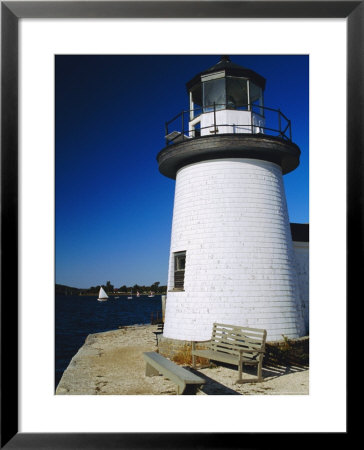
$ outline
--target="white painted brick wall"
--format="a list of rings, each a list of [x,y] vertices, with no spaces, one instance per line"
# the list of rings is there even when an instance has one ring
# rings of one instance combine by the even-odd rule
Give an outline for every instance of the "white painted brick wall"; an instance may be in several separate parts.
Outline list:
[[[278,165],[264,161],[232,158],[206,161],[189,165],[179,170],[176,180],[167,299],[166,306],[164,336],[168,338],[187,340],[206,340],[210,338],[213,321],[267,329],[269,340],[282,339],[282,334],[292,338],[304,335],[304,326],[298,290],[298,284],[281,169]],[[173,285],[173,252],[186,251],[185,292],[171,292]]]
[[[295,253],[296,269],[298,280],[300,296],[301,305],[302,305],[305,327],[305,334],[308,334],[309,330],[309,242],[293,242],[294,252]]]

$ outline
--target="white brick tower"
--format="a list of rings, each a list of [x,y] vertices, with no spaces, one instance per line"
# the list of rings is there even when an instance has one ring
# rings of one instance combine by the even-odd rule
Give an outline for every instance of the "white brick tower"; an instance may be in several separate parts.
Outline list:
[[[267,340],[280,340],[284,336],[294,338],[304,335],[304,322],[299,300],[297,276],[294,265],[294,255],[282,175],[295,169],[299,163],[300,150],[291,140],[290,121],[279,111],[263,106],[265,79],[253,71],[235,64],[223,56],[218,64],[194,77],[187,85],[190,101],[190,109],[181,113],[178,119],[181,128],[176,131],[173,123],[166,123],[166,146],[157,156],[160,173],[176,180],[164,332],[164,338],[185,341],[201,341],[210,339],[213,322],[267,329]],[[272,122],[273,114],[277,119],[276,126]]]

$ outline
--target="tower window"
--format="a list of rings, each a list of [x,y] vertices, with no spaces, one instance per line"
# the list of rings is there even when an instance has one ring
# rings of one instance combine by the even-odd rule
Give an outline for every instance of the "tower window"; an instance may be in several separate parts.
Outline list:
[[[183,290],[184,288],[185,263],[186,259],[186,251],[184,251],[180,252],[174,253],[174,288],[177,289]]]

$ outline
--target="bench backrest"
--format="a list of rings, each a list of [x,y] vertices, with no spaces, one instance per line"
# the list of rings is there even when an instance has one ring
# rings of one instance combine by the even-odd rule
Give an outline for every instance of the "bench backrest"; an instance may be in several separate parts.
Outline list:
[[[210,349],[214,351],[222,352],[238,356],[239,354],[239,350],[245,349],[250,350],[265,350],[266,330],[230,325],[214,323],[213,326],[212,335],[210,345]],[[252,359],[256,359],[259,353],[244,353],[244,358]]]

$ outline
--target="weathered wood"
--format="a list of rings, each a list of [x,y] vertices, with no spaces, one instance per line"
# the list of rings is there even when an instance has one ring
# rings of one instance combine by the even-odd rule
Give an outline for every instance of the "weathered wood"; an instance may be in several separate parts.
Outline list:
[[[152,332],[155,334],[156,340],[156,345],[158,345],[158,335],[163,334],[164,328],[164,323],[161,323],[157,324],[157,330]]]
[[[184,285],[184,271],[175,271],[174,274],[174,286],[175,288],[179,288],[183,289]]]
[[[189,371],[175,364],[171,361],[156,352],[144,352],[143,356],[146,363],[146,376],[152,376],[160,374],[164,375],[165,377],[169,379],[177,385],[177,393],[187,395],[195,393],[200,386],[205,383],[205,380]]]
[[[192,342],[192,366],[196,369],[196,356],[202,357],[211,360],[238,365],[238,383],[262,381],[262,366],[265,349],[266,334],[266,330],[214,323],[213,326],[211,340],[206,343],[207,349],[200,350],[196,349],[196,343]],[[243,364],[259,366],[257,368],[257,379],[242,379],[243,369]]]
[[[254,333],[260,336],[262,336],[263,335],[265,330],[247,327],[242,327],[233,325],[229,325],[217,323],[213,323],[213,328],[218,330],[222,328],[229,330],[227,329],[235,330],[238,332],[244,332],[244,331],[249,334],[253,334]]]

